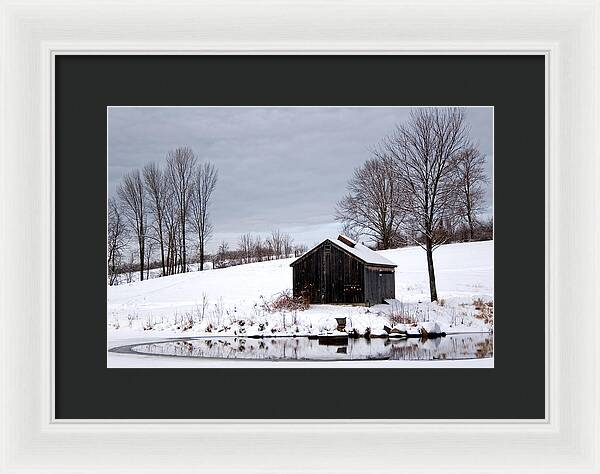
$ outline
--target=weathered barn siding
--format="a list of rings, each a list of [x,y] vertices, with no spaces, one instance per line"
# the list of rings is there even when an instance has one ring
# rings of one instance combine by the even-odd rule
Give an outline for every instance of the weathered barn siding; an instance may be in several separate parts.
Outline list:
[[[355,258],[349,255],[331,243],[324,242],[301,260],[294,264],[293,279],[293,290],[294,296],[309,296],[311,303],[364,303],[364,289],[365,265]]]
[[[393,269],[369,266],[365,264],[364,271],[365,293],[365,303],[372,305],[383,303],[385,299],[390,299],[395,298],[395,274]]]

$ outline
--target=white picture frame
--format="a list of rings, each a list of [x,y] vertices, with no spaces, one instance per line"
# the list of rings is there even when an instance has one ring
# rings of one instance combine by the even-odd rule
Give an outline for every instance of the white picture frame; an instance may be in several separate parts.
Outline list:
[[[600,122],[599,111],[600,8],[599,1],[489,1],[365,2],[281,2],[207,1],[177,4],[161,1],[147,3],[56,0],[51,2],[3,2],[1,21],[0,179],[1,191],[0,261],[12,271],[0,271],[0,391],[2,398],[0,442],[0,472],[345,472],[600,472],[600,345],[593,340],[599,329],[597,296],[600,285],[600,255],[595,245],[599,235]],[[57,420],[54,415],[54,233],[53,60],[56,54],[540,54],[546,57],[546,164],[545,169],[546,189],[546,300],[538,302],[546,314],[546,415],[544,420],[278,420]]]

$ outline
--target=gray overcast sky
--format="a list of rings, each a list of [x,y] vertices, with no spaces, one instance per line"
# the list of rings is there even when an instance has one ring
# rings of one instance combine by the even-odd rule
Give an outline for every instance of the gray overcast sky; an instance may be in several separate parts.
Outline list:
[[[190,146],[200,161],[209,160],[218,168],[219,176],[211,210],[215,231],[210,251],[223,239],[235,245],[240,234],[247,232],[265,234],[275,227],[291,233],[296,241],[311,245],[327,237],[335,236],[341,226],[333,220],[335,204],[345,194],[345,186],[354,169],[369,158],[369,148],[394,130],[395,125],[406,120],[410,111],[407,107],[108,107],[108,195],[114,197],[117,184],[126,172],[150,162],[164,163],[167,152],[179,146]],[[471,128],[471,136],[487,159],[487,173],[492,176],[493,146],[493,107],[464,107],[466,118]],[[492,188],[491,179],[486,191],[487,214],[491,215]]]

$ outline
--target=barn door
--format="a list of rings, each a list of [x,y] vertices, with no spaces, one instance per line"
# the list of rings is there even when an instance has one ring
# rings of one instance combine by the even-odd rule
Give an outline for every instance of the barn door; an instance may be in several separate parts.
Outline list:
[[[321,267],[322,271],[321,280],[321,303],[331,303],[331,277],[330,270],[331,248],[331,243],[326,243],[323,248]]]

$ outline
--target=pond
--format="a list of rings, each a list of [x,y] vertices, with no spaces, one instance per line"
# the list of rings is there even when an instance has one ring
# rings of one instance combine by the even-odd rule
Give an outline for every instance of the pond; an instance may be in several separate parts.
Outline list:
[[[493,336],[489,334],[473,333],[453,335],[432,339],[407,338],[409,339],[379,338],[366,339],[364,338],[340,340],[333,342],[302,337],[284,337],[256,339],[244,337],[209,337],[180,339],[124,346],[111,349],[112,352],[146,355],[225,359],[262,360],[269,361],[346,361],[377,360],[456,360],[493,357]]]

